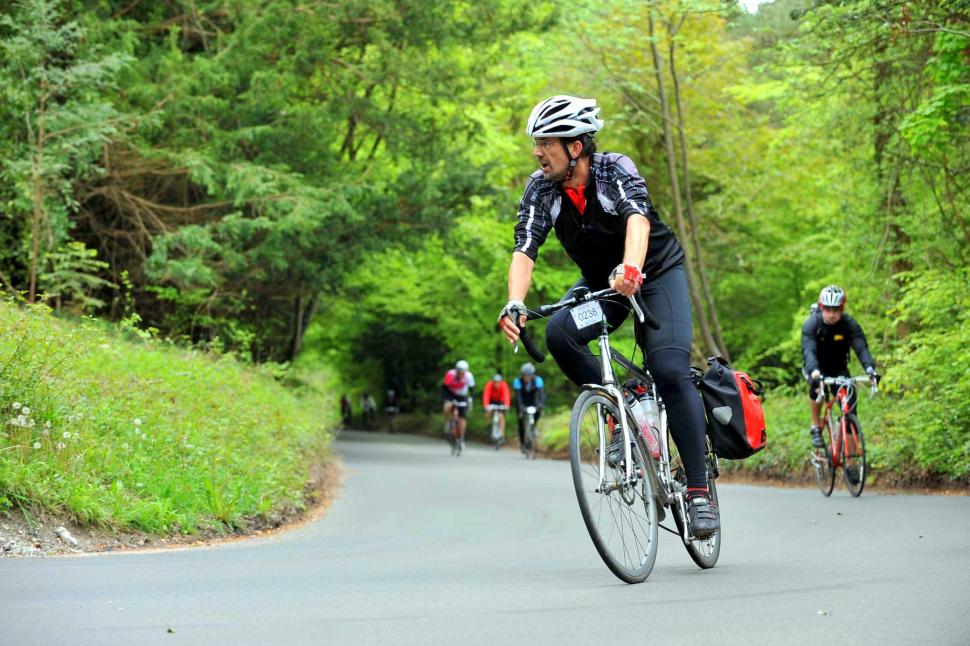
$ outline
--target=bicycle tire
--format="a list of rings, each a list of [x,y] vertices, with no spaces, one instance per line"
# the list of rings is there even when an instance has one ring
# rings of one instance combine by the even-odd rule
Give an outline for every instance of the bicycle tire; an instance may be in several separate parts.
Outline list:
[[[455,435],[456,422],[452,419],[449,419],[445,424],[445,436],[451,451],[451,456],[455,457],[457,449],[457,441]]]
[[[537,458],[538,438],[537,428],[534,422],[528,430],[528,458],[533,460]]]
[[[658,531],[657,504],[651,480],[645,477],[638,480],[635,486],[623,486],[608,493],[599,493],[599,448],[610,444],[607,415],[619,420],[619,411],[615,400],[597,391],[585,391],[576,399],[570,421],[570,462],[577,499],[583,519],[595,548],[611,572],[620,579],[630,584],[643,582],[649,575],[655,563],[658,546]],[[631,448],[635,468],[648,468],[639,443],[635,441]],[[619,482],[625,472],[625,465],[610,466],[608,462],[606,476]],[[609,518],[604,518],[604,510],[608,510]]]
[[[816,482],[823,496],[829,497],[834,489],[835,477],[835,469],[830,448],[833,444],[833,437],[831,425],[831,418],[826,416],[824,423],[823,444],[827,439],[827,444],[823,449],[814,448],[813,452],[812,465],[816,473]]]
[[[842,467],[844,481],[852,497],[859,497],[863,491],[867,474],[867,465],[864,438],[862,430],[857,418],[853,413],[845,416],[847,430],[846,437],[842,444]],[[857,482],[853,484],[849,475],[851,467],[857,468]],[[856,432],[855,436],[847,431],[854,426]]]
[[[719,529],[708,538],[682,541],[691,559],[702,569],[709,569],[714,567],[718,560],[721,547],[721,530]],[[686,488],[686,473],[671,435],[668,430],[668,445],[670,451],[671,475]],[[707,455],[708,484],[713,504],[718,505],[718,498],[714,475],[714,469],[710,458],[712,450],[709,437],[705,438]],[[672,503],[670,507],[676,526],[681,537],[684,535],[684,520],[678,503]]]

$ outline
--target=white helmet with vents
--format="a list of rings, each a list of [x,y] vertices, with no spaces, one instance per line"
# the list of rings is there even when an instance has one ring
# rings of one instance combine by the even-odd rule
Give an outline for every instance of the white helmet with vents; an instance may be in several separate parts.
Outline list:
[[[557,95],[543,101],[535,106],[529,117],[526,132],[530,137],[550,137],[571,138],[586,134],[594,134],[602,128],[605,122],[596,117],[600,110],[595,99],[587,99],[564,95]]]
[[[845,302],[845,291],[836,285],[829,285],[820,291],[818,302],[820,306],[833,308],[836,307],[842,307]]]

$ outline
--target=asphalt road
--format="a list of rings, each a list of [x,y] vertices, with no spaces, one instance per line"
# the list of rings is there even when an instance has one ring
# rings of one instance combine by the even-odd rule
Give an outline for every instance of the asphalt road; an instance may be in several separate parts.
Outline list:
[[[629,587],[613,577],[597,556],[578,514],[567,462],[526,461],[516,452],[472,447],[459,459],[449,457],[446,443],[401,436],[345,434],[337,444],[344,463],[344,489],[324,519],[280,536],[199,549],[62,558],[0,558],[0,644],[400,644],[614,643],[729,644],[970,644],[970,498],[872,495],[851,500],[843,487],[827,500],[814,490],[721,485],[723,546],[718,567],[703,572],[692,563],[676,536],[662,534],[656,567],[646,583]]]

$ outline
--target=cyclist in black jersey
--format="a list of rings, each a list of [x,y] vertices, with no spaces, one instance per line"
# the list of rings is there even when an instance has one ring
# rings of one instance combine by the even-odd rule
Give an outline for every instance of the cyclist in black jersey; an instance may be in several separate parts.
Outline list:
[[[630,158],[616,153],[596,153],[595,134],[603,126],[595,100],[559,95],[538,104],[531,113],[526,130],[534,144],[532,153],[541,168],[529,177],[520,203],[508,283],[509,300],[498,320],[510,342],[518,339],[518,329],[507,313],[523,308],[540,248],[551,229],[582,274],[571,290],[582,286],[594,290],[611,287],[626,297],[638,291],[662,326],[646,335],[640,325],[634,330],[651,373],[670,414],[671,430],[686,467],[690,520],[698,538],[711,534],[719,528],[719,513],[709,494],[704,452],[705,412],[689,374],[692,330],[691,307],[684,265],[685,254],[671,230],[664,224],[651,203],[646,185]],[[553,315],[547,327],[547,346],[566,376],[578,385],[601,382],[600,365],[586,346],[598,334],[595,326],[578,329],[567,309]],[[629,313],[624,299],[600,303],[611,327],[618,327]]]
[[[544,382],[543,378],[536,374],[535,366],[528,362],[522,365],[520,375],[513,381],[513,390],[515,394],[518,423],[518,430],[520,445],[525,451],[525,424],[526,418],[525,409],[529,406],[537,407],[532,421],[537,424],[543,412],[545,399]]]
[[[809,402],[812,422],[811,433],[812,445],[817,448],[824,448],[820,416],[823,403],[816,402],[821,377],[850,376],[848,361],[850,348],[854,350],[870,379],[877,383],[879,378],[875,370],[875,363],[868,348],[864,333],[858,322],[844,311],[846,302],[845,292],[839,286],[831,285],[821,289],[817,305],[802,326],[803,373],[809,384]],[[852,412],[856,410],[857,402],[854,391],[850,400]]]

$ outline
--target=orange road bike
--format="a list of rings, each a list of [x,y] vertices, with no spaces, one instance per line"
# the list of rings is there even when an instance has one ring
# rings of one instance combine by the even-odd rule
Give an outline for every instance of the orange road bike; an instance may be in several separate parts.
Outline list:
[[[870,396],[875,395],[877,388],[869,375],[853,377],[822,377],[817,402],[827,401],[822,419],[824,448],[813,448],[811,461],[816,473],[817,483],[824,496],[830,496],[834,487],[836,469],[842,469],[846,486],[853,497],[861,496],[867,474],[867,467],[864,437],[858,419],[852,411],[851,403],[856,389],[856,384],[871,383]]]

